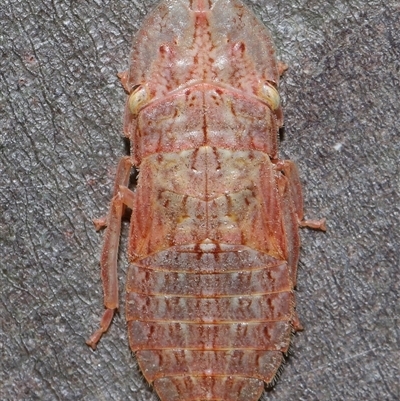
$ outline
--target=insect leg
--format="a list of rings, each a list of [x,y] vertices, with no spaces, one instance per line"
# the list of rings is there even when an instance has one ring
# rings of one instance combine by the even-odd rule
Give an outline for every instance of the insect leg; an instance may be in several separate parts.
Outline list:
[[[120,71],[117,75],[121,83],[121,84],[126,92],[127,93],[129,94],[130,90],[128,83],[129,70],[121,72]]]
[[[100,263],[101,267],[101,273],[103,284],[105,310],[100,323],[100,327],[85,343],[95,349],[103,333],[105,333],[110,325],[114,314],[118,307],[118,293],[117,262],[121,225],[121,221],[125,206],[132,208],[134,201],[134,193],[127,188],[129,180],[132,164],[129,157],[123,157],[119,163],[114,186],[113,196],[107,218],[99,220],[101,225],[107,226],[102,251]]]
[[[298,217],[297,208],[299,201],[297,198],[300,195],[292,190],[290,180],[282,173],[278,169],[278,173],[276,176],[276,182],[280,200],[279,201],[282,214],[282,225],[284,229],[284,238],[281,247],[284,251],[284,256],[290,271],[292,282],[292,286],[296,287],[297,268],[299,257],[300,242],[298,224]]]
[[[289,66],[285,63],[281,61],[278,61],[277,65],[278,71],[278,73],[280,77],[288,70]]]
[[[292,282],[292,288],[295,288],[297,279],[297,268],[299,257],[300,241],[298,223],[298,217],[296,207],[299,202],[299,200],[295,198],[302,194],[296,193],[296,196],[291,192],[291,181],[278,169],[278,173],[276,176],[276,182],[280,201],[280,205],[282,213],[282,219],[285,237],[282,246]],[[291,324],[294,331],[304,330],[295,309],[292,315]]]
[[[301,185],[298,170],[296,165],[293,161],[287,160],[279,160],[276,165],[277,170],[282,172],[288,180],[288,182],[292,196],[292,199],[294,203],[296,212],[298,219],[298,223],[300,227],[305,227],[323,231],[326,231],[326,220],[325,218],[318,220],[304,220],[303,199]]]

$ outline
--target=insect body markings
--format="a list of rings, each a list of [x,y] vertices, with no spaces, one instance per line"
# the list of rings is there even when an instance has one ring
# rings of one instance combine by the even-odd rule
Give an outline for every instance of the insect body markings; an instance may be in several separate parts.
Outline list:
[[[324,229],[324,221],[303,221],[302,193],[297,169],[293,162],[278,159],[277,132],[284,123],[277,88],[282,67],[277,61],[270,36],[259,20],[239,0],[164,0],[147,18],[135,39],[129,69],[119,76],[128,96],[124,120],[124,132],[131,142],[131,155],[121,159],[117,171],[113,197],[107,218],[98,220],[97,227],[107,226],[101,259],[105,310],[99,328],[86,343],[94,348],[107,329],[118,306],[117,260],[122,214],[126,207],[132,210],[128,254],[130,266],[127,275],[126,314],[130,346],[146,379],[153,385],[162,401],[203,400],[258,401],[266,384],[272,383],[288,349],[292,332],[301,328],[295,309],[294,291],[299,253],[299,225]],[[132,166],[140,169],[137,186],[134,191],[127,189]]]

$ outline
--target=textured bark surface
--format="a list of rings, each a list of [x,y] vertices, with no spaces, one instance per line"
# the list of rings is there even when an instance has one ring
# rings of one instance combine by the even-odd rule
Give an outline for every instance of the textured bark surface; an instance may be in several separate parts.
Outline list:
[[[103,235],[95,233],[91,220],[107,212],[117,161],[126,152],[122,134],[122,118],[125,96],[114,74],[127,68],[132,36],[156,1],[71,2],[5,0],[1,7],[0,112],[0,284],[1,348],[0,398],[6,400],[157,400],[156,396],[143,379],[129,350],[123,309],[94,353],[84,343],[97,325],[102,302],[98,259]],[[328,233],[303,231],[297,295],[298,309],[305,331],[297,335],[278,384],[263,395],[262,400],[399,400],[399,270],[400,171],[400,103],[398,94],[400,69],[400,11],[397,0],[381,1],[342,0],[333,2],[318,0],[289,2],[260,0],[247,2],[273,33],[279,57],[291,66],[280,86],[284,104],[286,130],[280,156],[297,161],[304,186],[306,217],[328,217]],[[124,291],[126,241],[121,242],[120,289]]]

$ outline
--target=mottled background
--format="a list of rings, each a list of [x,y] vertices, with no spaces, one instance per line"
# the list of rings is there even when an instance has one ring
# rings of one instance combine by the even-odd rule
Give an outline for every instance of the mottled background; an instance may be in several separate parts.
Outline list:
[[[0,258],[1,272],[0,287],[1,345],[0,400],[157,400],[139,372],[127,344],[123,309],[95,353],[85,345],[85,339],[96,328],[102,308],[98,258],[103,235],[94,231],[91,220],[106,213],[118,157],[127,153],[121,134],[124,94],[114,74],[127,66],[132,36],[156,1],[120,0],[3,0],[0,9]],[[291,66],[281,85],[286,117],[286,129],[281,154],[298,162],[305,190],[306,215],[311,218],[326,216],[329,227],[327,234],[302,230],[303,243],[297,293],[299,314],[306,330],[295,336],[290,355],[277,385],[263,396],[262,400],[400,400],[399,343],[399,248],[400,70],[400,8],[398,0],[296,0],[290,1],[264,0],[247,2],[272,31],[280,58]],[[127,228],[125,223],[120,266],[120,289],[124,292],[125,251]]]

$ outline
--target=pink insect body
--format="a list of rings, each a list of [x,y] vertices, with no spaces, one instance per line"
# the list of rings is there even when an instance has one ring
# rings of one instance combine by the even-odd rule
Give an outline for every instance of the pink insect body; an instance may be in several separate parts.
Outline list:
[[[324,229],[324,221],[303,221],[301,188],[296,167],[292,162],[279,160],[277,154],[277,132],[284,122],[276,88],[282,68],[277,62],[269,34],[257,18],[239,0],[164,0],[148,17],[135,38],[129,71],[120,74],[121,81],[129,95],[125,113],[124,132],[131,142],[131,155],[122,159],[118,168],[113,200],[107,218],[96,221],[99,226],[107,226],[101,261],[105,309],[100,327],[87,342],[94,348],[107,329],[118,306],[117,257],[122,213],[125,207],[132,209],[128,255],[130,266],[128,270],[126,312],[130,345],[145,377],[153,385],[162,401],[203,400],[258,401],[266,384],[272,382],[289,347],[292,332],[300,328],[295,309],[294,289],[299,251],[299,225]],[[132,165],[140,169],[137,186],[133,192],[127,188]]]

